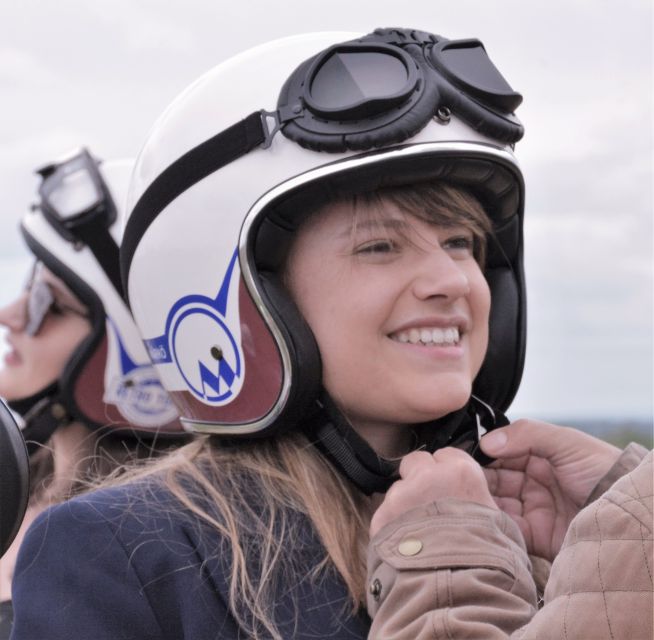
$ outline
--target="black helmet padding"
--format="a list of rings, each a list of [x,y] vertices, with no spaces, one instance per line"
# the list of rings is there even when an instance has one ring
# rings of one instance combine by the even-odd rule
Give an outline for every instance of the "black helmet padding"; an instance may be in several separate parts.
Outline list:
[[[286,192],[263,209],[254,224],[249,237],[251,245],[248,254],[254,262],[252,270],[255,279],[260,279],[262,273],[279,272],[282,268],[296,229],[307,214],[316,209],[316,203],[326,203],[353,193],[422,182],[442,180],[469,190],[478,198],[493,223],[494,237],[489,239],[485,273],[491,292],[490,336],[488,353],[474,386],[474,394],[499,411],[506,411],[517,391],[523,370],[526,340],[526,307],[522,258],[522,227],[524,192],[522,177],[516,169],[483,152],[433,152],[434,145],[425,146],[423,155],[419,145],[412,145],[413,154],[398,158],[388,151],[366,154],[371,163],[356,164],[350,169],[318,177]],[[287,303],[288,295],[278,289],[274,299],[268,298],[269,305],[282,319],[278,327],[298,325],[296,306]],[[292,367],[305,378],[308,371],[319,374],[320,367],[299,358],[291,348]],[[312,389],[319,389],[319,380],[304,381]],[[257,285],[266,297],[266,286]]]

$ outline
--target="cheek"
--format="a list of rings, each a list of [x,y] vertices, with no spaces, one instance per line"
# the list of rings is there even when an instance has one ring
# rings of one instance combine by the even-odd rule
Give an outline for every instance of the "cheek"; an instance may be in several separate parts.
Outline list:
[[[18,345],[21,358],[20,366],[13,368],[0,366],[0,393],[10,400],[28,397],[40,391],[60,377],[64,367],[75,349],[90,332],[90,324],[84,319],[77,317],[46,319],[40,333],[30,339],[25,335]]]
[[[490,290],[487,281],[479,271],[479,275],[472,281],[471,296],[471,308],[475,330],[475,336],[473,346],[473,358],[474,375],[477,374],[485,357],[488,348],[489,336],[489,323],[491,300]]]
[[[45,326],[39,346],[39,358],[43,366],[52,374],[58,377],[74,351],[91,331],[90,323],[79,317],[68,317],[63,319],[58,319],[49,326]]]
[[[354,370],[358,366],[366,352],[365,348],[371,349],[370,335],[375,335],[373,326],[371,330],[370,310],[361,296],[361,290],[352,286],[354,277],[344,278],[342,273],[331,272],[326,278],[324,270],[315,271],[315,276],[310,282],[297,280],[291,285],[292,295],[301,314],[309,326],[314,337],[321,355],[323,383],[331,394],[339,398],[342,394],[341,386],[351,384]]]
[[[285,280],[286,287],[288,292],[304,319],[309,325],[316,339],[320,343],[331,339],[332,332],[338,327],[342,310],[347,307],[346,300],[347,296],[346,287],[342,274],[335,268],[326,268],[325,262],[316,259],[317,251],[309,256],[304,254],[289,262]]]

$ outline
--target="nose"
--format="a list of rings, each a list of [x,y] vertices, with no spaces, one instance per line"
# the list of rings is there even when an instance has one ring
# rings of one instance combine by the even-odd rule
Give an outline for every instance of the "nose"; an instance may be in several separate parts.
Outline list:
[[[27,293],[23,293],[15,300],[11,303],[0,309],[0,325],[4,326],[14,332],[19,332],[25,327],[26,319],[26,303]]]
[[[414,278],[412,288],[414,295],[421,300],[436,298],[452,301],[467,295],[471,290],[469,278],[463,262],[455,259],[447,252],[439,248],[432,251],[426,252],[421,256],[419,268]]]

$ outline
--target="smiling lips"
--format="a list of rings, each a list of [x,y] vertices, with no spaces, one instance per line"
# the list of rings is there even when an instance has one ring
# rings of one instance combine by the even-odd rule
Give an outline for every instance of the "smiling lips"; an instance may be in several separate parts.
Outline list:
[[[451,327],[431,327],[413,328],[395,333],[390,336],[392,340],[402,343],[442,346],[453,346],[458,344],[460,339],[459,327],[453,326]]]
[[[16,347],[12,342],[10,338],[5,342],[8,349],[5,353],[3,358],[4,362],[7,366],[15,366],[21,363],[22,359]]]
[[[9,350],[11,351],[6,352],[4,356],[4,361],[6,365],[11,366],[15,366],[21,363],[21,359],[18,353],[14,350]]]

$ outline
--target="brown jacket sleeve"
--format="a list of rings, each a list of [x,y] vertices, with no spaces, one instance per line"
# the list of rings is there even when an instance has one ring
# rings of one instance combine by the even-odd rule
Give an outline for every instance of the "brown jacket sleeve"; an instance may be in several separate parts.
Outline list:
[[[652,640],[652,456],[650,452],[637,468],[619,480],[600,498],[580,512],[572,522],[550,576],[545,593],[545,605],[537,614],[535,589],[521,535],[505,514],[469,502],[445,500],[408,512],[405,517],[389,524],[372,539],[368,557],[369,583],[368,608],[373,621],[369,637],[373,640],[410,640],[474,638],[484,639],[509,638],[513,640],[605,638],[609,639]],[[645,452],[630,449],[622,456],[632,456],[627,466],[634,466]]]
[[[555,560],[545,592],[545,606],[526,627],[516,633],[515,638],[521,640],[577,638],[647,640],[654,638],[653,620],[654,614],[653,573],[653,455],[650,451],[635,470],[620,479],[597,500],[582,510],[571,523],[561,550]]]
[[[409,511],[403,518],[388,524],[370,542],[368,558],[369,582],[368,611],[373,619],[369,638],[376,640],[404,639],[419,640],[437,638],[476,638],[487,640],[502,638],[530,620],[536,612],[536,588],[530,573],[530,564],[522,537],[517,526],[506,514],[484,506],[460,500],[446,499]]]

